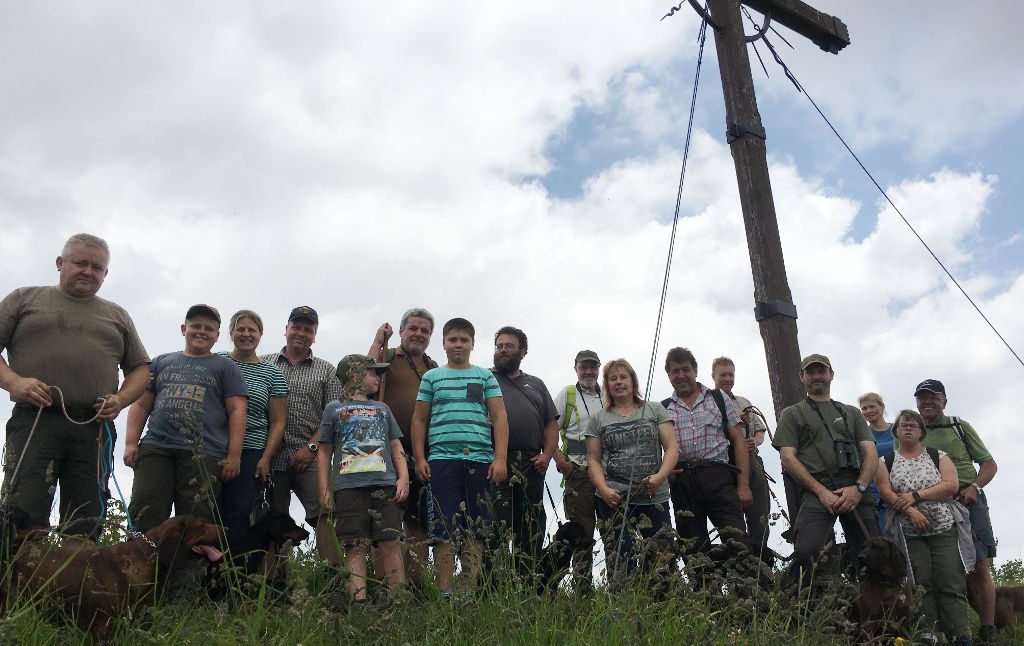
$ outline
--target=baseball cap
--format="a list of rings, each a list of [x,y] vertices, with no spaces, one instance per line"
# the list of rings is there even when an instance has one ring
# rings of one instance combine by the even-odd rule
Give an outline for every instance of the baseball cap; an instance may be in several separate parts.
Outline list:
[[[929,392],[941,395],[945,398],[946,394],[944,386],[940,381],[932,379],[926,379],[917,385],[914,394],[915,397],[919,396],[922,392]]]
[[[188,309],[186,315],[186,321],[198,316],[204,316],[214,319],[219,325],[221,322],[221,318],[217,309],[209,305],[203,304],[195,304]]]
[[[290,314],[288,320],[289,323],[297,320],[307,320],[316,326],[318,323],[318,314],[313,308],[306,306],[300,306],[293,309]]]
[[[800,366],[800,370],[802,371],[814,364],[821,364],[830,370],[833,370],[829,360],[825,355],[819,354],[811,354],[802,359]]]
[[[365,355],[359,354],[350,354],[342,358],[337,367],[336,374],[343,384],[351,380],[353,376],[360,375],[369,369],[374,369],[378,375],[383,373],[390,364],[375,362]]]
[[[596,362],[600,365],[600,360],[598,356],[594,351],[588,350],[582,350],[577,353],[575,358],[574,363],[578,363],[582,361],[591,361]]]

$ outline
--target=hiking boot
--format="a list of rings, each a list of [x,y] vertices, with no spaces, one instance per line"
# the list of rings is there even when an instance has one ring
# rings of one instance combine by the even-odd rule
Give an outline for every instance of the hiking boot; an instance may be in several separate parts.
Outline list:
[[[960,635],[953,638],[952,643],[953,646],[972,646],[973,643],[971,634],[964,635]]]

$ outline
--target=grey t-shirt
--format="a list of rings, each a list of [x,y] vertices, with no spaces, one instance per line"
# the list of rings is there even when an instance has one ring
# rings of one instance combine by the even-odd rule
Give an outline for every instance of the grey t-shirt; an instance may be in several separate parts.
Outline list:
[[[542,380],[534,376],[521,372],[517,377],[512,378],[492,369],[501,389],[509,425],[508,452],[519,451],[535,453],[544,450],[544,430],[549,423],[557,417],[557,412],[549,392]]]
[[[356,488],[386,486],[395,484],[397,477],[389,441],[402,439],[402,432],[389,407],[385,403],[369,400],[357,400],[341,401],[335,400],[328,404],[323,414],[319,438],[320,444],[333,444],[332,474],[334,491]]]
[[[603,410],[592,412],[589,424],[583,435],[600,438],[602,445],[602,462],[608,487],[622,492],[633,491],[629,494],[630,504],[647,504],[662,503],[669,500],[670,494],[667,480],[660,485],[652,497],[634,484],[658,471],[662,464],[663,453],[658,430],[658,425],[671,419],[666,409],[659,402],[647,402],[625,418],[613,411]]]
[[[201,357],[188,356],[180,351],[157,356],[150,366],[152,378],[149,388],[155,395],[154,406],[148,421],[148,429],[140,442],[164,448],[193,450],[197,449],[204,454],[218,458],[225,458],[228,446],[228,417],[225,404],[226,397],[247,396],[247,390],[241,371],[231,358],[220,355]]]

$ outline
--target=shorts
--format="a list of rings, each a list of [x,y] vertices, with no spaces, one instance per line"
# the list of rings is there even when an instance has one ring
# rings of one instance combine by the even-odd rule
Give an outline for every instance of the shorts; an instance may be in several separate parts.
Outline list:
[[[342,545],[349,546],[361,540],[370,540],[374,542],[386,540],[395,540],[401,537],[402,523],[402,510],[394,500],[396,486],[372,486],[338,490],[334,492],[335,508],[334,512],[335,524],[335,532]]]
[[[429,460],[431,475],[429,487],[430,509],[428,534],[430,538],[443,542],[450,541],[460,534],[479,535],[484,527],[491,523],[491,483],[486,479],[490,463],[456,459],[445,460]]]
[[[983,491],[978,494],[976,502],[968,507],[976,554],[976,562],[981,562],[996,556],[996,544],[986,495]]]

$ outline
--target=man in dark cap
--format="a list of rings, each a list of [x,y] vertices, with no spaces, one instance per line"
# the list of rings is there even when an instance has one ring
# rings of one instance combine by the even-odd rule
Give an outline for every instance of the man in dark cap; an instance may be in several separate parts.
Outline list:
[[[986,644],[994,639],[995,599],[995,586],[992,576],[990,561],[996,554],[996,544],[987,501],[983,488],[991,482],[997,471],[997,464],[977,433],[969,423],[959,418],[945,415],[944,410],[947,403],[946,391],[942,381],[928,379],[917,385],[914,393],[917,407],[927,425],[927,433],[923,441],[926,446],[946,452],[957,468],[959,483],[958,500],[969,509],[976,553],[976,568],[967,574],[971,604],[980,617],[979,641]]]
[[[791,581],[799,582],[804,573],[808,574],[811,566],[831,537],[837,516],[842,526],[850,554],[859,554],[868,536],[877,536],[878,530],[873,497],[865,494],[874,477],[878,460],[873,438],[858,408],[830,399],[830,387],[834,374],[829,358],[814,353],[803,359],[800,366],[800,378],[806,390],[805,399],[785,409],[781,414],[773,444],[780,452],[783,467],[803,489],[795,522],[796,534],[793,558],[789,575]]]
[[[320,504],[319,486],[316,461],[321,417],[328,403],[341,398],[342,390],[334,364],[313,355],[311,347],[316,339],[319,320],[317,311],[308,306],[298,306],[291,311],[285,330],[286,346],[279,352],[262,356],[261,360],[277,365],[284,374],[289,386],[283,444],[271,462],[273,490],[272,506],[275,511],[288,514],[293,490],[305,510],[306,522],[316,530],[317,549],[321,556],[331,562],[338,562],[337,542],[332,527]]]

